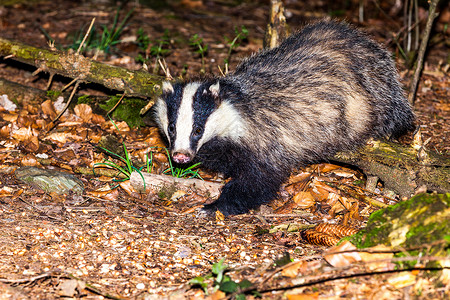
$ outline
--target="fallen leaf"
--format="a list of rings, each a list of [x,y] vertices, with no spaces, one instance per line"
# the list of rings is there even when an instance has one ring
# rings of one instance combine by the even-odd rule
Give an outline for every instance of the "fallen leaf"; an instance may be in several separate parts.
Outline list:
[[[57,114],[57,113],[54,106],[52,101],[51,100],[47,100],[41,104],[41,108],[43,113],[48,116],[52,120],[56,118]]]
[[[319,294],[317,291],[316,293],[308,294],[286,294],[287,299],[290,300],[314,300],[319,299]]]
[[[360,256],[363,262],[365,262],[367,267],[371,270],[375,271],[375,270],[379,271],[390,270],[393,266],[390,260],[391,260],[394,254],[390,252],[391,248],[387,246],[383,245],[379,245],[369,248],[374,251],[385,251],[388,253],[378,253],[360,252]]]
[[[342,267],[350,265],[358,261],[362,260],[359,252],[353,252],[335,253],[340,252],[352,250],[358,250],[353,244],[348,241],[344,241],[337,246],[332,247],[325,251],[324,258],[329,264],[335,267]]]
[[[396,289],[400,289],[409,286],[413,285],[416,283],[416,279],[417,277],[410,272],[403,272],[396,274],[387,279],[387,282]]]
[[[307,270],[307,262],[305,261],[299,261],[290,264],[284,267],[281,273],[282,275],[288,277],[293,278],[297,277],[300,273],[305,273]]]
[[[133,188],[134,187],[130,184],[130,180],[125,180],[127,181],[120,182],[119,184],[122,189],[124,189],[124,190],[128,195],[133,196],[139,193]]]
[[[92,110],[92,108],[88,105],[83,103],[75,106],[74,109],[75,114],[83,120],[83,122],[87,123],[91,121],[93,115]]]
[[[315,202],[314,198],[313,197],[310,192],[306,191],[308,192],[300,192],[296,194],[293,198],[293,200],[297,205],[298,207],[302,209],[306,209],[311,207],[314,206]]]

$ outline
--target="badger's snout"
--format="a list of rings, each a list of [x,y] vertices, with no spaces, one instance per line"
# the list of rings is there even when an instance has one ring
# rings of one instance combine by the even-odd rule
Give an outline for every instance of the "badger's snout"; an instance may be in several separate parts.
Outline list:
[[[188,153],[178,152],[174,152],[172,155],[172,159],[177,163],[183,164],[188,163],[192,160],[192,155],[191,155]]]

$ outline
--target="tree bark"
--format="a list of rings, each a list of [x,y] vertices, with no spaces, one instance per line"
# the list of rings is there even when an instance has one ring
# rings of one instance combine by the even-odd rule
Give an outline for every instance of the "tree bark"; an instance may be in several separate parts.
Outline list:
[[[109,65],[72,53],[55,50],[47,50],[0,38],[0,56],[2,56],[35,66],[42,71],[60,74],[72,78],[77,78],[82,81],[98,83],[112,90],[124,91],[128,96],[151,97],[155,94],[156,88],[164,78],[160,76],[153,75],[143,70],[134,71],[119,67]]]
[[[403,146],[396,143],[385,141],[373,141],[358,151],[351,153],[338,153],[334,158],[336,161],[353,165],[359,167],[367,175],[377,175],[384,183],[386,188],[392,190],[403,197],[409,197],[417,192],[419,189],[425,191],[436,191],[441,193],[450,192],[450,158],[426,150],[422,147],[417,150],[413,147],[409,146]]]

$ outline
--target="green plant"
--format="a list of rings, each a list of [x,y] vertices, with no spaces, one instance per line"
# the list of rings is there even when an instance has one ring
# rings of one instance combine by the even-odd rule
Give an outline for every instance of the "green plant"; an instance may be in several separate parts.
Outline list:
[[[235,27],[235,33],[236,34],[233,40],[232,40],[225,36],[224,39],[228,46],[228,51],[227,56],[224,61],[225,61],[225,74],[228,73],[229,62],[232,54],[233,50],[239,47],[240,43],[248,37],[248,31],[245,26],[241,26],[241,28],[239,31],[237,27]]]
[[[192,165],[184,169],[182,168],[178,168],[173,166],[168,149],[164,148],[166,152],[168,159],[169,164],[169,168],[168,168],[162,172],[165,174],[169,173],[173,176],[171,177],[182,178],[186,178],[184,177],[193,178],[197,178],[201,179],[203,178],[199,175],[199,171],[195,169],[201,164],[200,162]]]
[[[144,183],[144,191],[146,187],[144,178],[141,172],[142,168],[138,169],[134,166],[132,162],[124,141],[123,143],[122,141],[124,153],[124,157],[107,149],[103,147],[98,147],[109,154],[114,157],[118,158],[121,162],[125,164],[125,167],[123,167],[113,161],[107,160],[101,163],[95,163],[93,166],[93,172],[95,176],[95,168],[104,166],[115,169],[121,174],[125,175],[125,179],[115,181],[125,181],[129,179],[132,172],[134,171],[138,172],[142,179]],[[112,123],[119,132],[119,130],[117,126],[114,121],[110,118]],[[148,169],[148,164],[147,167]]]
[[[245,279],[240,282],[236,282],[232,280],[229,276],[225,274],[228,268],[228,266],[224,264],[224,258],[218,262],[213,264],[212,267],[211,273],[204,276],[199,276],[194,278],[189,281],[190,284],[194,286],[200,286],[204,290],[205,294],[208,294],[208,285],[207,280],[213,278],[213,292],[219,290],[225,293],[237,293],[236,298],[240,300],[245,299],[245,295],[242,293],[240,293],[241,290],[249,287],[253,284],[251,282]]]
[[[133,10],[130,10],[124,18],[119,25],[119,17],[120,9],[118,9],[115,16],[112,26],[109,28],[105,25],[102,26],[102,31],[100,35],[94,25],[90,33],[83,46],[87,50],[97,49],[106,53],[110,53],[111,49],[116,45],[121,42],[120,37],[127,22],[131,16]],[[68,46],[67,48],[78,49],[85,35],[84,26],[75,34],[72,45]]]
[[[189,42],[190,46],[196,49],[195,52],[199,54],[200,54],[201,58],[202,67],[200,71],[201,73],[205,73],[205,57],[207,53],[208,49],[208,45],[204,43],[203,39],[196,34],[194,34],[189,40]]]
[[[157,73],[159,68],[158,60],[169,55],[171,51],[169,48],[170,42],[170,35],[168,30],[166,29],[162,37],[157,39],[152,42],[147,35],[145,35],[142,29],[139,29],[137,35],[137,41],[138,46],[145,54],[144,56],[140,53],[136,59],[136,61],[143,63],[147,63],[149,59],[149,55],[155,58],[155,61],[153,67],[153,73]],[[150,44],[153,44],[150,48]]]

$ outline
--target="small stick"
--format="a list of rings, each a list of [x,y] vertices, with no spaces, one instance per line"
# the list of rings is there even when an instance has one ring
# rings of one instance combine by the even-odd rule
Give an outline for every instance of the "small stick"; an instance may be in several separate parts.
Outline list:
[[[78,87],[80,83],[79,79],[75,84],[75,85],[67,102],[64,108],[63,109],[55,119],[51,122],[52,126],[51,127],[48,131],[49,132],[54,129],[56,125],[56,121],[62,116],[69,106]]]
[[[80,45],[76,53],[78,56],[80,53],[81,49],[87,38],[88,37],[92,27],[95,21],[95,16],[92,20],[90,25]]]
[[[433,23],[434,19],[437,17],[436,8],[440,0],[431,0],[429,9],[429,13],[425,29],[423,38],[420,45],[417,62],[416,68],[414,74],[413,80],[411,84],[409,93],[408,100],[412,105],[414,104],[418,85],[423,66],[424,57]]]
[[[114,107],[109,110],[106,115],[109,116],[111,112],[113,112],[122,101],[125,95],[125,92],[124,92],[119,100],[114,106]]]

